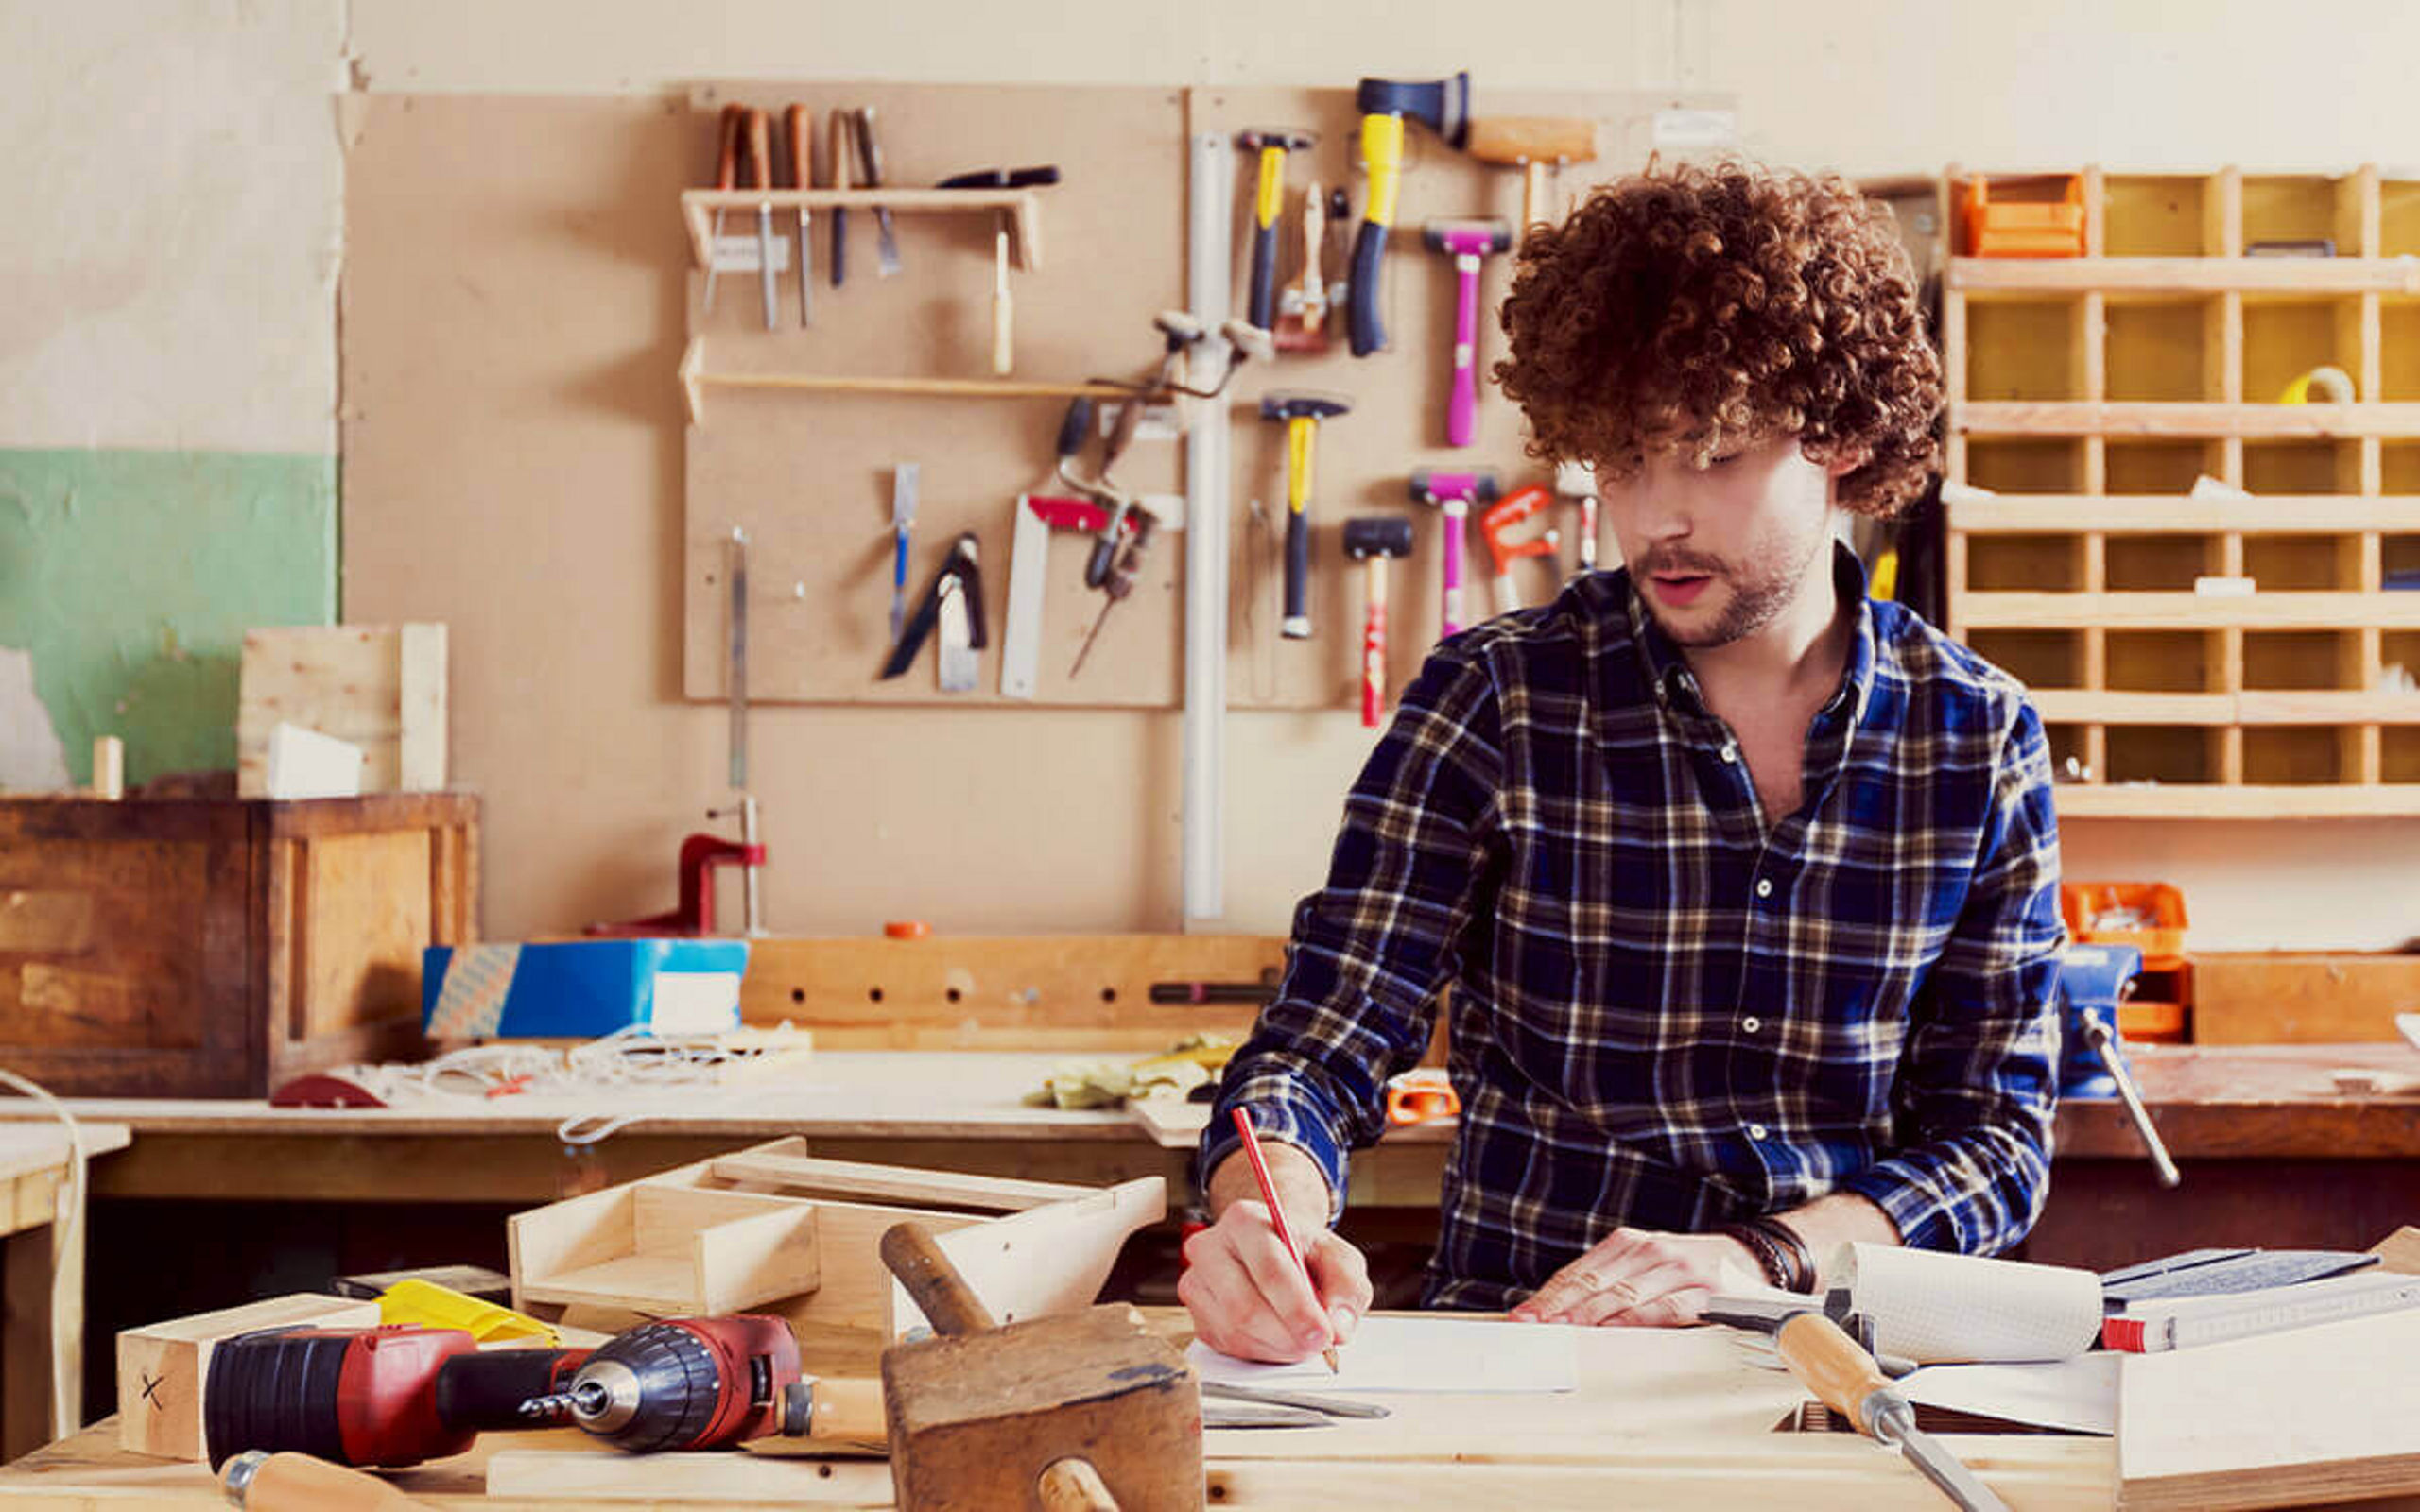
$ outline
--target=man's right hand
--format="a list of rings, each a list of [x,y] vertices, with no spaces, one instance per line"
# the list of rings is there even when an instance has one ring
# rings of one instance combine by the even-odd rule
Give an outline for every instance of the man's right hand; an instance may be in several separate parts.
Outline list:
[[[1227,1202],[1215,1224],[1185,1241],[1178,1295],[1190,1313],[1201,1343],[1237,1358],[1292,1364],[1346,1341],[1373,1302],[1365,1259],[1354,1246],[1328,1229],[1291,1224],[1317,1291],[1305,1280],[1272,1226],[1267,1207],[1256,1197]]]

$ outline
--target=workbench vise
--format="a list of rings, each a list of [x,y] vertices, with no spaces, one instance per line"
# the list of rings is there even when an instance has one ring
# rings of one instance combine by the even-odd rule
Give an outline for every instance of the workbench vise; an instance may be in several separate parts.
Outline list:
[[[2057,987],[2061,1007],[2063,1044],[2058,1094],[2061,1101],[2118,1098],[2146,1145],[2162,1186],[2173,1188],[2181,1179],[2142,1099],[2125,1053],[2119,1024],[2119,1006],[2132,990],[2142,968],[2142,954],[2135,946],[2114,944],[2078,944],[2068,946],[2061,960]]]

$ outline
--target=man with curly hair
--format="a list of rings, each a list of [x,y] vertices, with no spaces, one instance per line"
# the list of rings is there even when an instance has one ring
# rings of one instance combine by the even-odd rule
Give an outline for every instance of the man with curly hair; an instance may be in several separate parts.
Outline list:
[[[1362,1256],[1337,1234],[1346,1155],[1382,1131],[1382,1083],[1423,1055],[1442,988],[1451,988],[1450,1074],[1464,1106],[1446,1173],[1426,1303],[1587,1325],[1692,1321],[1712,1292],[1751,1280],[1815,1291],[1833,1247],[1849,1240],[1993,1254],[2024,1236],[2045,1194],[2056,1047],[2057,843],[2045,733],[2019,686],[1895,604],[1869,600],[1858,561],[1834,537],[1838,511],[1892,516],[1924,489],[1944,395],[1906,258],[1887,218],[1845,183],[1730,164],[1650,171],[1599,191],[1563,224],[1530,233],[1503,315],[1510,354],[1495,374],[1530,418],[1532,455],[1594,463],[1625,568],[1579,577],[1552,603],[1474,627],[1434,650],[1350,794],[1327,884],[1298,905],[1286,979],[1228,1070],[1198,1164],[1215,1224],[1189,1241],[1182,1293],[1204,1342],[1236,1355],[1294,1361],[1348,1336],[1372,1297]],[[1276,1241],[1227,1113],[1251,1108],[1312,1273],[1309,1285]]]

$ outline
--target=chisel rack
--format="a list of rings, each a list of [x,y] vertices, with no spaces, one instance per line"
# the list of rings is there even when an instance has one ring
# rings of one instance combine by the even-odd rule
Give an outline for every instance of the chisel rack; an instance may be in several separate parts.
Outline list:
[[[1958,637],[2028,682],[2051,736],[2063,816],[2245,817],[2420,814],[2420,182],[2382,180],[2375,167],[2340,175],[2250,175],[2232,167],[2203,175],[2081,173],[2086,256],[1978,259],[1945,244],[1944,329],[1950,398],[1947,478],[1990,495],[1949,493],[1946,617]],[[2282,403],[2290,388],[2325,367],[2351,380],[2350,402]],[[1944,174],[1940,223],[1950,238],[1969,173]]]

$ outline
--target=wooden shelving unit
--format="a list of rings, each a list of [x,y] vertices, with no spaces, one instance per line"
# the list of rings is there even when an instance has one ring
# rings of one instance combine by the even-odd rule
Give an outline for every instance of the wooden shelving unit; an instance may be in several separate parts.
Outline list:
[[[1945,347],[1950,397],[1947,469],[1950,490],[1946,607],[1950,631],[2028,683],[2051,735],[2065,816],[2230,818],[2420,814],[2420,593],[2388,586],[2420,571],[2420,181],[2384,181],[2371,166],[2342,175],[2118,175],[2085,169],[2086,256],[2060,260],[1963,257],[1953,210],[1970,173],[1953,166],[1942,180]],[[2278,404],[2294,378],[2326,365],[2353,379],[2352,404]],[[2335,256],[2246,256],[2248,245],[2332,241]],[[2251,492],[2254,498],[2192,496],[2202,476]],[[2196,591],[2206,578],[2251,578],[2250,593]]]

